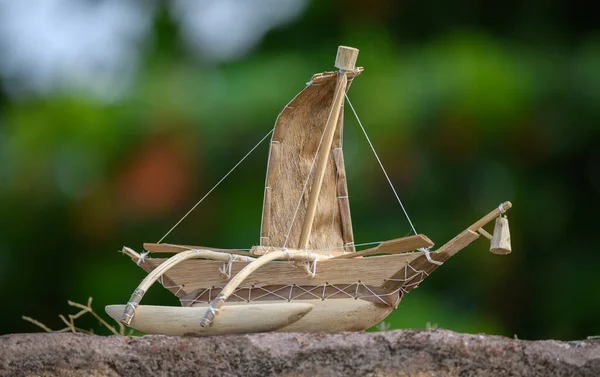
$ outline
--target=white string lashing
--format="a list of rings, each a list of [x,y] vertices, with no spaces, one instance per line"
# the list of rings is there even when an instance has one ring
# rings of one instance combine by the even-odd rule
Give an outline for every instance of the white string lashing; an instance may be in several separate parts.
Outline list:
[[[147,251],[141,253],[139,258],[136,263],[139,266],[146,261],[146,259],[149,254],[149,252]]]
[[[351,109],[371,148],[392,190],[404,213],[404,214],[408,221],[414,233],[418,234],[409,216],[392,183],[373,145],[353,106],[346,93],[345,97]]]
[[[404,277],[386,279],[386,281],[393,281],[401,283],[399,287],[391,291],[384,293],[377,293],[363,282],[359,281],[347,285],[341,288],[335,285],[326,283],[315,286],[305,287],[294,284],[282,285],[275,289],[270,289],[260,286],[249,286],[239,287],[234,291],[230,297],[236,297],[241,300],[246,302],[257,301],[264,297],[271,296],[289,302],[297,299],[306,300],[306,295],[311,297],[307,299],[318,299],[322,300],[329,299],[339,294],[356,299],[361,299],[374,297],[386,305],[395,306],[404,294],[408,293],[410,289],[415,289],[429,275],[423,270],[417,270],[409,264],[406,264],[404,270]],[[202,291],[192,299],[181,299],[183,306],[190,306],[195,303],[211,303],[212,293],[212,288],[209,288]],[[398,298],[393,305],[389,303],[382,298],[398,295]],[[248,298],[244,298],[239,294],[247,289]],[[327,294],[327,288],[335,288],[334,293]],[[221,293],[215,298],[223,300]],[[362,287],[368,294],[360,293]],[[200,299],[208,292],[208,298]],[[224,287],[212,287],[218,290]],[[256,292],[262,292],[257,296]],[[214,312],[209,307],[209,311]],[[295,294],[296,289],[299,293]]]
[[[314,279],[316,275],[316,272],[317,262],[319,258],[317,255],[314,260],[311,262],[306,262],[304,266],[306,271],[309,276],[310,274],[310,279]],[[310,252],[307,252],[307,254],[308,256]]]
[[[248,156],[272,133],[273,133],[274,129],[271,129],[243,158],[228,172],[198,201],[170,230],[156,243],[161,243],[185,218],[198,207],[198,206],[212,191],[218,187],[220,183],[224,181]]]
[[[419,248],[418,250],[423,252],[426,258],[430,263],[438,265],[442,265],[443,263],[444,262],[437,261],[432,259],[430,254],[431,252],[429,247],[427,248]]]
[[[343,250],[343,254],[341,255],[345,255],[352,252],[348,251],[347,250],[347,249],[353,246],[356,247],[356,245],[354,245],[354,242],[349,242],[345,244]]]
[[[501,214],[504,214],[506,211],[505,207],[504,209],[504,205],[502,202],[498,207],[499,210]]]
[[[223,266],[219,268],[222,277],[226,279],[230,279],[231,277],[232,265],[234,258],[233,254],[228,254],[229,258],[228,262],[223,264]]]

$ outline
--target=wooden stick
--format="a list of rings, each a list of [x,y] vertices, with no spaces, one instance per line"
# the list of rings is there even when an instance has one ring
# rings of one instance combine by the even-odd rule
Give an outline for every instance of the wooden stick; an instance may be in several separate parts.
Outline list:
[[[254,271],[268,263],[277,259],[287,257],[291,260],[295,260],[301,262],[312,262],[320,256],[313,253],[301,251],[292,252],[286,251],[276,251],[264,255],[249,264],[233,277],[210,304],[204,318],[200,321],[200,325],[203,327],[209,326],[217,315],[224,303],[240,284]]]
[[[144,243],[143,245],[145,250],[149,252],[156,253],[178,253],[193,249],[196,250],[205,250],[223,253],[239,255],[244,256],[250,256],[250,252],[244,251],[227,249],[223,249],[201,246],[179,245],[170,244],[166,244]]]
[[[433,256],[442,254],[445,258],[441,261],[444,261],[455,254],[459,251],[463,249],[474,241],[479,238],[479,235],[475,232],[469,229],[466,229],[441,247],[439,249],[432,253]]]
[[[263,246],[253,246],[250,251],[251,256],[260,256],[277,251],[281,251],[282,249],[281,247]],[[335,250],[331,250],[309,250],[311,252],[319,255],[322,257],[319,259],[326,259],[345,254],[344,251]],[[301,251],[306,252],[307,250],[301,250],[293,248],[287,248],[288,251],[291,252]]]
[[[311,189],[309,201],[306,214],[303,225],[299,245],[299,249],[307,249],[309,245],[309,241],[317,206],[329,156],[337,125],[348,81],[346,72],[355,70],[355,65],[358,53],[358,49],[339,45],[335,66],[340,69],[337,79],[335,95],[333,101],[331,113],[325,127],[325,133],[322,144],[320,148],[315,175]]]
[[[272,192],[272,185],[277,180],[279,172],[280,157],[281,143],[273,139],[270,144],[270,149],[269,151],[267,176],[265,184],[264,200],[262,218],[260,246],[271,246],[271,242],[270,238],[271,234],[271,222]]]
[[[476,231],[479,233],[484,236],[490,240],[492,239],[492,235],[488,233],[485,229],[481,228],[480,228]]]
[[[421,234],[412,236],[386,241],[377,246],[377,247],[353,253],[343,255],[333,258],[336,259],[346,259],[376,254],[396,254],[421,248],[434,246],[434,243],[429,238]]]
[[[468,228],[470,230],[476,232],[481,228],[493,220],[497,217],[501,215],[512,207],[512,203],[508,201],[503,203],[499,206],[503,208],[502,212],[498,207],[479,220]]]
[[[194,258],[202,258],[218,260],[227,262],[231,259],[235,261],[253,261],[253,258],[234,255],[231,256],[227,254],[206,250],[187,250],[176,255],[168,259],[148,274],[135,290],[126,306],[121,318],[121,323],[129,325],[135,314],[135,311],[139,303],[150,286],[160,278],[163,274],[176,265],[186,260]]]
[[[288,261],[274,261],[257,270],[248,277],[244,284],[259,286],[296,284],[297,285],[348,284],[360,280],[364,285],[380,286],[384,280],[392,275],[402,266],[414,260],[421,253],[407,253],[398,255],[374,256],[366,258],[336,259],[319,258],[318,273],[313,279]],[[163,277],[164,284],[170,287],[176,286],[175,291],[179,291],[179,297],[196,290],[225,285],[229,280],[223,278],[219,270],[225,262],[197,259],[192,259],[178,265],[169,270]],[[146,268],[148,273],[165,261],[165,259],[149,258],[139,265]],[[231,275],[234,276],[249,264],[248,262],[236,262],[232,264]],[[169,278],[173,283],[168,284]]]
[[[346,174],[342,149],[341,148],[333,150],[334,161],[336,167],[337,181],[336,193],[337,195],[337,207],[339,210],[340,222],[341,220],[342,237],[345,245],[343,250],[346,252],[355,252],[356,250],[354,244],[352,225],[348,194]],[[340,121],[340,127],[344,126]],[[340,113],[340,117],[344,116]]]

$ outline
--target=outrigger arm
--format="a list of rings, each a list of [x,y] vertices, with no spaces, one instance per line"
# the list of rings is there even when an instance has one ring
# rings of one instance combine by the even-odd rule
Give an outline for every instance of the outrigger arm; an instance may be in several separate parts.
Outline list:
[[[234,261],[254,261],[254,258],[237,255],[204,250],[193,249],[182,252],[170,258],[149,273],[134,291],[131,296],[129,301],[125,307],[120,322],[126,325],[130,324],[134,316],[137,307],[144,295],[151,285],[159,279],[163,274],[176,265],[186,260],[197,258],[202,258],[216,260],[220,260],[225,262]]]
[[[201,322],[202,327],[208,326],[212,321],[223,304],[241,283],[254,271],[271,261],[278,259],[286,259],[301,262],[313,262],[320,257],[325,257],[314,253],[306,251],[289,251],[286,249],[267,253],[259,258],[255,258],[227,253],[205,250],[191,249],[179,253],[168,259],[150,272],[134,291],[124,309],[120,322],[126,325],[130,325],[139,304],[144,295],[150,287],[153,284],[170,269],[185,260],[201,258],[205,259],[218,260],[225,262],[236,261],[251,262],[231,279],[218,296],[211,303],[207,312]]]

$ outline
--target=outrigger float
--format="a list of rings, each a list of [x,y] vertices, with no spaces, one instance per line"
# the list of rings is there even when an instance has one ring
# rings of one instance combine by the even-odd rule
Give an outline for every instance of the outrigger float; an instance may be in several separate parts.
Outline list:
[[[503,203],[438,249],[432,251],[433,241],[421,234],[382,242],[375,247],[357,251],[354,243],[342,147],[343,105],[349,85],[364,69],[355,67],[358,49],[339,46],[335,64],[339,71],[316,74],[308,84],[280,113],[272,132],[265,185],[260,244],[246,251],[160,243],[144,244],[145,252],[140,254],[125,246],[122,251],[148,273],[126,304],[106,306],[107,313],[117,321],[146,333],[197,336],[274,331],[304,332],[365,330],[384,319],[399,303],[403,296],[415,288],[440,265],[482,235],[491,240],[491,253],[506,254],[511,251],[508,221],[503,214],[512,207],[510,202]],[[182,307],[139,305],[145,293],[156,280],[180,299]],[[149,258],[147,253],[172,253],[170,258]],[[484,226],[496,219],[493,236],[484,230]]]

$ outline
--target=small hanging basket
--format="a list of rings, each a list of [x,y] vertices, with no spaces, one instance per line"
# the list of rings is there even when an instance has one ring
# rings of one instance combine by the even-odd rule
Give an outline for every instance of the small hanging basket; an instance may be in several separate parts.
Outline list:
[[[508,220],[505,216],[503,217],[499,217],[496,219],[495,226],[492,238],[490,244],[490,252],[497,254],[503,255],[511,253],[512,249],[511,248],[510,232],[509,227]]]

